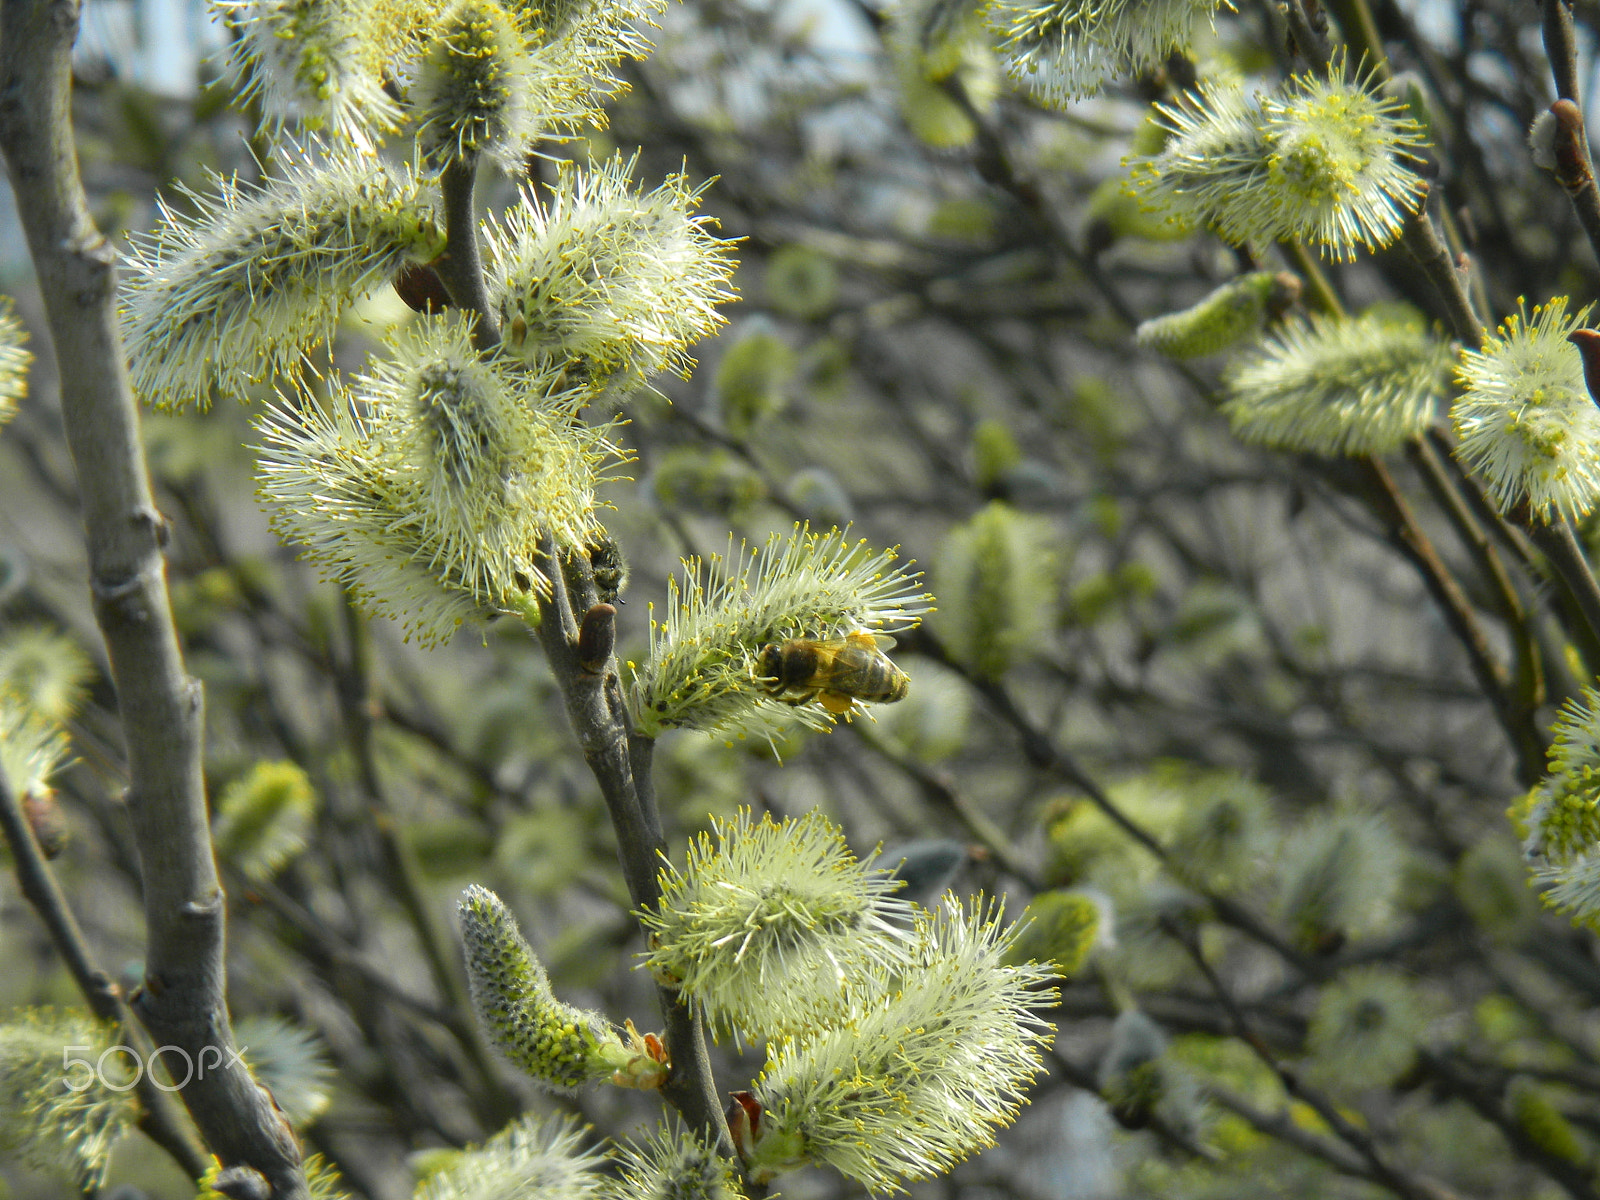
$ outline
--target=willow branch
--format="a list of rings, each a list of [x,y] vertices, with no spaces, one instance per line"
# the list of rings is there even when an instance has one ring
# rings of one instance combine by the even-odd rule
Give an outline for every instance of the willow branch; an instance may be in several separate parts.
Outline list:
[[[1161,841],[1121,809],[1102,786],[1022,710],[1002,683],[980,678],[953,657],[925,625],[905,634],[904,643],[963,676],[972,688],[985,698],[996,715],[1016,733],[1025,759],[1034,766],[1051,772],[1077,789],[1114,824],[1181,879],[1188,875]],[[1325,972],[1242,905],[1227,895],[1192,884],[1191,888],[1206,900],[1217,918],[1274,951],[1301,974],[1315,979]]]
[[[1233,1026],[1234,1032],[1279,1079],[1289,1094],[1310,1106],[1340,1140],[1354,1150],[1365,1165],[1359,1175],[1407,1200],[1439,1200],[1436,1186],[1390,1161],[1371,1134],[1348,1119],[1340,1109],[1321,1093],[1304,1085],[1295,1073],[1282,1064],[1252,1027],[1247,1017],[1205,957],[1191,932],[1180,929],[1172,922],[1163,919],[1162,928],[1180,944],[1202,975]]]
[[[340,707],[368,806],[372,829],[378,843],[385,882],[414,932],[435,987],[453,1014],[466,1014],[473,1011],[463,973],[423,887],[416,854],[403,835],[379,772],[373,727],[378,701],[372,690],[370,663],[370,632],[349,595],[344,596],[343,614],[349,652],[349,663],[334,665],[334,677],[342,699]],[[491,1127],[502,1124],[517,1112],[517,1098],[502,1085],[484,1045],[470,1021],[457,1018],[447,1024],[478,1078],[473,1097],[480,1114]]]
[[[1570,0],[1542,0],[1542,37],[1559,98],[1578,103],[1582,94],[1577,62],[1577,48]]]
[[[1545,696],[1542,660],[1527,610],[1491,540],[1462,494],[1431,439],[1409,444],[1406,454],[1476,560],[1481,574],[1489,583],[1512,641],[1515,655],[1515,677],[1509,690],[1499,695],[1496,703],[1503,709],[1502,722],[1518,750],[1520,778],[1529,787],[1543,775],[1544,743],[1534,715]]]
[[[36,911],[90,1009],[100,1020],[117,1024],[141,1062],[153,1062],[155,1045],[132,1019],[117,984],[93,961],[77,921],[27,822],[17,798],[0,775],[0,832],[10,848],[21,894]],[[142,1110],[138,1126],[169,1153],[190,1177],[198,1177],[211,1165],[171,1095],[159,1086],[154,1074],[144,1070],[135,1085]]]
[[[1597,188],[1583,115],[1576,99],[1562,98],[1554,103],[1549,110],[1556,123],[1549,133],[1551,143],[1546,147],[1552,155],[1554,175],[1566,194],[1593,250],[1600,255],[1600,192]]]
[[[1427,212],[1425,196],[1418,209],[1407,221],[1402,231],[1401,242],[1415,260],[1440,296],[1453,335],[1469,348],[1477,348],[1483,340],[1483,322],[1474,309],[1466,287],[1447,249]]]
[[[1583,551],[1577,542],[1570,523],[1559,515],[1554,522],[1549,524],[1530,518],[1525,528],[1537,548],[1544,553],[1582,615],[1592,637],[1600,640],[1600,586]]]
[[[652,741],[632,735],[614,655],[593,661],[580,648],[580,633],[598,598],[586,563],[574,563],[562,570],[562,554],[547,543],[545,560],[551,593],[541,600],[538,634],[586,761],[601,789],[618,841],[619,858],[633,905],[640,910],[657,906],[661,896],[658,873],[666,847],[650,781]],[[664,1037],[673,1070],[660,1092],[698,1132],[715,1140],[728,1157],[735,1155],[716,1091],[702,1024],[676,990],[657,986],[664,1023]]]
[[[968,837],[983,847],[1001,869],[1036,892],[1042,890],[1043,884],[1037,872],[1022,861],[1012,840],[1002,829],[962,795],[947,772],[931,770],[910,756],[896,751],[884,738],[858,721],[853,727],[860,742],[913,781],[931,806],[948,814],[961,824]]]
[[[1515,699],[1511,677],[1495,654],[1475,609],[1416,518],[1391,476],[1376,458],[1362,460],[1371,489],[1370,504],[1386,521],[1390,543],[1413,563],[1458,640],[1467,652],[1468,662],[1481,689],[1514,747],[1533,765],[1543,756],[1538,731],[1529,729],[1529,717]]]
[[[453,160],[441,173],[440,184],[444,207],[447,247],[444,253],[433,265],[455,305],[476,317],[473,332],[474,346],[485,353],[501,344],[501,335],[491,307],[484,275],[478,238],[475,187],[477,159],[470,155]]]
[[[237,1059],[225,1001],[224,904],[210,843],[201,766],[203,729],[201,687],[185,673],[166,593],[162,549],[167,530],[152,498],[116,314],[114,252],[93,224],[78,172],[71,120],[71,53],[79,12],[77,0],[0,0],[0,141],[43,297],[57,362],[66,437],[80,485],[95,615],[107,646],[127,748],[130,783],[127,806],[142,865],[147,942],[145,983],[131,1005],[158,1044],[175,1046],[212,1069],[195,1072],[180,1092],[207,1146],[225,1165],[258,1173],[278,1200],[303,1200],[306,1193],[299,1146],[282,1115]]]

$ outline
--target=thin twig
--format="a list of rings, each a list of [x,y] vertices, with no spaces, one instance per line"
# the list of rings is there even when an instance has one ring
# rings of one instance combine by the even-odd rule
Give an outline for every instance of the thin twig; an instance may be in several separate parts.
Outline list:
[[[1402,244],[1417,262],[1439,295],[1454,336],[1470,349],[1475,349],[1482,343],[1484,331],[1483,322],[1474,309],[1465,285],[1427,212],[1426,196],[1416,211],[1407,221],[1401,235]]]
[[[1516,662],[1512,687],[1489,697],[1502,709],[1501,721],[1518,752],[1520,778],[1529,787],[1543,775],[1544,739],[1535,720],[1536,709],[1545,701],[1541,653],[1529,621],[1529,615],[1485,529],[1455,486],[1455,481],[1443,463],[1433,442],[1425,439],[1407,446],[1407,455],[1479,565],[1480,573],[1489,583],[1514,646]]]
[[[1523,747],[1525,718],[1520,717],[1511,690],[1512,682],[1504,666],[1496,656],[1476,612],[1452,572],[1448,569],[1385,467],[1376,458],[1362,461],[1372,491],[1370,502],[1388,524],[1391,544],[1412,561],[1467,654],[1473,674],[1514,746]]]
[[[473,1010],[458,957],[449,949],[441,924],[422,887],[415,851],[403,836],[378,769],[373,733],[373,718],[378,703],[372,693],[369,659],[370,631],[349,594],[343,597],[343,615],[350,661],[330,666],[341,700],[340,709],[367,802],[371,829],[379,845],[385,882],[415,934],[436,989],[452,1011],[465,1014]],[[503,1086],[481,1040],[459,1023],[446,1025],[456,1037],[479,1079],[473,1096],[488,1127],[499,1127],[520,1108],[516,1096]]]
[[[1282,6],[1294,44],[1294,48],[1316,73],[1325,75],[1332,58],[1332,46],[1326,30],[1326,19],[1318,3],[1307,4],[1304,0],[1289,0]]]
[[[1360,1175],[1408,1200],[1438,1200],[1438,1190],[1390,1162],[1379,1150],[1372,1136],[1349,1120],[1339,1108],[1319,1092],[1305,1086],[1295,1073],[1283,1065],[1255,1032],[1244,1014],[1205,957],[1192,934],[1164,917],[1161,926],[1181,946],[1203,976],[1234,1027],[1234,1032],[1278,1078],[1290,1095],[1306,1103],[1342,1141],[1353,1149],[1367,1165]]]
[[[1542,37],[1559,98],[1580,104],[1581,86],[1577,63],[1577,48],[1570,0],[1543,0]]]
[[[1181,878],[1187,877],[1166,847],[1153,834],[1129,817],[1101,786],[1021,710],[1002,683],[979,678],[955,659],[929,630],[922,626],[906,635],[905,644],[962,675],[972,687],[989,702],[994,712],[1017,733],[1025,757],[1031,764],[1051,771],[1079,790],[1119,828]],[[1316,979],[1325,972],[1233,898],[1214,891],[1194,888],[1210,905],[1217,918],[1271,949],[1302,974]]]
[[[1321,265],[1302,242],[1295,240],[1282,243],[1280,247],[1306,283],[1306,300],[1308,308],[1337,317],[1344,316],[1344,307]]]
[[[1525,528],[1532,541],[1546,556],[1580,611],[1592,637],[1600,641],[1600,587],[1583,551],[1578,545],[1570,523],[1563,517],[1558,515],[1550,524],[1531,517]]]
[[[0,773],[0,831],[10,849],[21,892],[36,911],[90,1009],[100,1020],[118,1024],[140,1062],[153,1063],[155,1045],[130,1015],[120,990],[111,977],[94,963],[77,921],[34,837],[16,797]],[[135,1085],[141,1106],[140,1128],[168,1152],[186,1173],[197,1178],[211,1163],[177,1104],[151,1071],[142,1071]]]
[[[969,837],[982,846],[1001,869],[1036,892],[1043,886],[1038,873],[1021,860],[1011,839],[993,822],[966,800],[945,773],[931,770],[907,755],[897,752],[879,735],[858,721],[853,727],[860,741],[886,761],[892,764],[918,785],[927,801],[936,809],[949,813],[962,825]]]

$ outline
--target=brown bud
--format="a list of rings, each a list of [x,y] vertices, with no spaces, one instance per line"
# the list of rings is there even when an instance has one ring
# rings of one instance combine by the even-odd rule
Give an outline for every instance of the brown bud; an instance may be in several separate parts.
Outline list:
[[[39,793],[31,793],[22,797],[21,806],[27,822],[43,856],[48,860],[56,859],[64,848],[68,838],[69,830],[59,804],[54,793],[49,790]]]
[[[1583,118],[1577,106],[1571,100],[1563,99],[1552,104],[1550,111],[1556,118],[1558,125],[1554,141],[1555,173],[1563,188],[1572,196],[1595,183],[1588,156]]]
[[[606,603],[596,603],[587,610],[582,619],[579,631],[577,647],[579,664],[582,669],[591,674],[599,673],[610,658],[614,649],[616,630],[615,622],[616,610],[613,605]]]
[[[733,1143],[742,1158],[747,1161],[754,1151],[755,1144],[760,1134],[760,1125],[763,1112],[762,1106],[753,1094],[747,1091],[732,1092],[732,1100],[726,1109],[725,1116]]]
[[[1576,346],[1582,358],[1585,383],[1593,401],[1600,406],[1600,330],[1590,329],[1576,329],[1566,339]]]
[[[450,297],[442,279],[431,266],[424,264],[408,264],[403,266],[392,282],[394,289],[407,306],[414,311],[431,314],[443,311],[451,306]]]
[[[1272,289],[1266,304],[1266,319],[1268,324],[1277,324],[1299,302],[1303,289],[1303,283],[1299,276],[1289,272],[1279,272],[1274,277]]]

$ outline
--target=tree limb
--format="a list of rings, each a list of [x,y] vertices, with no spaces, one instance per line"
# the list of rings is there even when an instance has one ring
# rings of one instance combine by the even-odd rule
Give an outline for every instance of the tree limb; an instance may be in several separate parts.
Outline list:
[[[71,53],[79,12],[77,0],[3,0],[0,4],[0,140],[44,301],[58,366],[65,431],[80,485],[95,614],[108,649],[127,746],[130,780],[127,806],[141,858],[147,942],[144,984],[131,1004],[158,1044],[179,1047],[197,1067],[180,1092],[204,1139],[224,1165],[258,1171],[278,1200],[300,1200],[307,1195],[298,1145],[282,1115],[237,1059],[225,1001],[224,906],[210,842],[201,765],[203,729],[201,688],[185,672],[167,597],[162,550],[167,528],[152,499],[118,327],[113,250],[93,224],[77,169],[71,118]]]
[[[661,900],[658,872],[666,847],[650,781],[653,741],[632,735],[613,655],[598,666],[583,663],[578,640],[580,617],[595,607],[598,599],[586,562],[572,562],[564,572],[561,553],[547,542],[546,571],[551,581],[550,595],[540,601],[541,620],[538,633],[584,756],[600,787],[616,833],[622,870],[636,909],[650,908]],[[724,1156],[735,1155],[718,1099],[701,1022],[675,989],[657,986],[665,1025],[664,1036],[674,1069],[660,1092],[698,1132],[715,1140]]]

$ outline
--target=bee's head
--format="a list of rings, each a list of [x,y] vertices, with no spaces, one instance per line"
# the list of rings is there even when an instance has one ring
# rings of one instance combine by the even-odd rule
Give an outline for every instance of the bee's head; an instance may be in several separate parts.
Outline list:
[[[771,688],[777,689],[781,688],[783,660],[782,646],[776,642],[765,646],[760,651],[756,661],[756,675]]]

